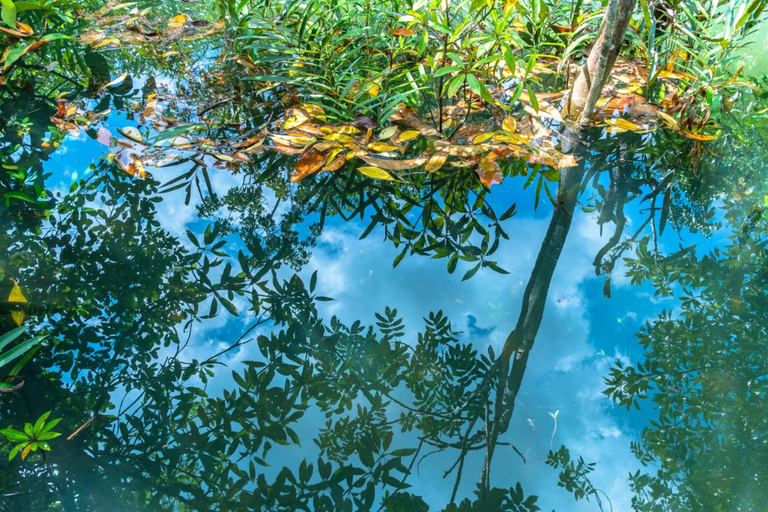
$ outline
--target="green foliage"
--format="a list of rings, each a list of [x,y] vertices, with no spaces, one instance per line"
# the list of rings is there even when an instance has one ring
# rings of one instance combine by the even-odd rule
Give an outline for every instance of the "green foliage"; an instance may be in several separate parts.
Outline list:
[[[18,443],[10,452],[9,457],[9,461],[13,459],[20,451],[22,460],[24,460],[30,452],[34,452],[40,449],[41,451],[50,451],[50,447],[47,441],[55,438],[62,434],[51,431],[61,420],[61,417],[48,422],[46,421],[51,411],[47,411],[34,424],[26,423],[23,431],[17,430],[11,427],[0,430],[0,434],[12,443]]]

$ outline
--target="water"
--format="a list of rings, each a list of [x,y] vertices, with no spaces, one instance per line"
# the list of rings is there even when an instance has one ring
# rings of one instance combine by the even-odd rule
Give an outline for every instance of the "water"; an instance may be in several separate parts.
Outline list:
[[[765,372],[765,141],[760,119],[705,147],[658,131],[650,134],[592,134],[577,166],[548,184],[557,207],[519,172],[532,172],[519,162],[506,163],[504,181],[475,203],[482,190],[471,169],[412,176],[414,185],[368,180],[348,167],[289,185],[293,157],[259,150],[242,166],[209,155],[154,169],[143,179],[127,174],[131,152],[145,151],[116,132],[141,123],[145,139],[174,125],[159,117],[140,118],[155,92],[170,119],[199,122],[200,106],[226,101],[234,83],[202,74],[144,64],[119,89],[74,95],[84,111],[112,110],[97,123],[127,147],[99,143],[97,128],[48,142],[51,106],[40,107],[27,134],[13,135],[6,124],[3,163],[39,173],[26,179],[6,177],[5,188],[33,195],[35,182],[49,193],[40,206],[18,199],[3,207],[0,270],[6,296],[17,281],[26,297],[23,324],[49,338],[24,368],[24,387],[2,401],[2,427],[33,422],[47,410],[60,421],[50,452],[0,462],[1,510],[443,510],[467,510],[483,474],[495,489],[482,510],[536,510],[530,496],[542,510],[759,510],[765,498]],[[212,120],[240,120],[248,130],[262,125],[275,107],[228,101]],[[497,390],[502,373],[521,386],[497,409]],[[484,469],[486,424],[500,431],[490,467]],[[237,135],[235,128],[212,123],[211,140]],[[424,243],[400,256],[413,230],[425,233]],[[3,330],[10,330],[18,304],[4,303]],[[508,345],[514,348],[509,367],[491,363]],[[495,262],[462,279],[481,259]],[[514,409],[507,426],[492,419]],[[13,106],[6,102],[3,113],[18,123]],[[129,67],[118,59],[112,75]],[[496,221],[515,204],[515,215]]]

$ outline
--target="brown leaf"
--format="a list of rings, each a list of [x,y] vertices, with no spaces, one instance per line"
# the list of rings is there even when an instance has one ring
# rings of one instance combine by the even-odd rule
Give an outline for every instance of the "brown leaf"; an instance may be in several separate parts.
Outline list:
[[[294,170],[291,177],[291,183],[297,183],[311,174],[319,170],[326,163],[327,154],[318,153],[315,149],[310,148],[300,157],[294,165]]]
[[[346,156],[342,149],[338,148],[331,151],[328,159],[328,163],[322,168],[322,171],[327,171],[331,172],[339,169],[345,164],[346,160]]]
[[[490,190],[491,185],[501,183],[503,178],[498,162],[495,159],[483,158],[479,165],[476,167],[475,171],[479,177],[481,182],[486,189]]]

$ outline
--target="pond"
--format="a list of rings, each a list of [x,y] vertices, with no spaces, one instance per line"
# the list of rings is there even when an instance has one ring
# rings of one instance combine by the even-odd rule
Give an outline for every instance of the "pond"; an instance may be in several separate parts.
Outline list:
[[[380,161],[392,154],[416,159],[435,142],[418,126],[387,129],[362,115],[354,122],[323,124],[318,105],[262,94],[252,82],[239,81],[235,59],[216,37],[216,23],[191,23],[183,18],[175,23],[192,31],[176,50],[135,53],[131,48],[86,54],[86,65],[100,81],[68,88],[53,102],[40,99],[48,77],[2,96],[0,151],[4,202],[0,215],[2,333],[26,326],[22,339],[43,336],[22,362],[0,367],[5,386],[0,402],[0,427],[36,434],[57,418],[49,431],[61,434],[31,452],[10,435],[0,443],[0,511],[295,510],[471,511],[476,510],[760,510],[768,497],[762,478],[768,469],[766,375],[768,146],[763,116],[732,115],[716,142],[684,138],[668,130],[615,130],[613,125],[591,128],[572,153],[506,153],[483,168],[439,163],[433,172],[388,168]],[[358,152],[339,146],[316,167],[301,142],[313,133],[330,144],[366,139]],[[487,120],[472,118],[476,128],[488,130]]]

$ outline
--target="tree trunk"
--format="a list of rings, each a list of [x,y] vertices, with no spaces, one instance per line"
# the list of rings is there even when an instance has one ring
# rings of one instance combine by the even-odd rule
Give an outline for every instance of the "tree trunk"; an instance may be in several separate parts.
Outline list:
[[[588,125],[593,109],[602,89],[609,79],[632,15],[635,9],[637,0],[609,0],[605,15],[596,40],[588,56],[586,66],[582,66],[574,83],[572,94],[568,104],[568,118],[577,119],[580,126]]]

